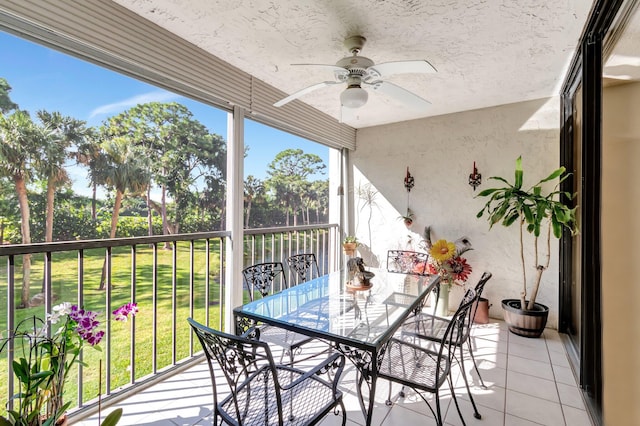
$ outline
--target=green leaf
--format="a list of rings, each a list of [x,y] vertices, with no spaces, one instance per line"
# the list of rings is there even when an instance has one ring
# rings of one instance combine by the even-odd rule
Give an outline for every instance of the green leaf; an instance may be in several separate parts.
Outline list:
[[[43,371],[41,371],[31,375],[31,380],[37,380],[45,378],[50,376],[54,374],[53,371],[47,370]]]
[[[555,179],[564,173],[566,169],[563,167],[559,167],[561,168],[557,169],[544,179],[543,179],[538,183],[542,183]]]
[[[13,424],[8,420],[4,417],[0,416],[0,426],[13,426]]]
[[[535,222],[533,225],[533,231],[535,236],[538,237],[539,237],[540,233],[540,224],[539,222]]]
[[[562,233],[562,224],[557,221],[554,214],[551,219],[552,219],[552,225],[553,233],[556,238],[560,238]]]
[[[525,219],[527,223],[531,223],[534,221],[534,217],[532,212],[530,208],[527,204],[523,204],[522,207],[522,211],[525,217]]]
[[[534,195],[536,196],[540,196],[541,194],[542,189],[541,186],[534,186],[532,189]]]
[[[14,372],[18,378],[20,382],[25,382],[28,380],[29,374],[29,369],[25,359],[21,358],[20,360],[14,360],[12,364]]]
[[[553,212],[552,219],[555,220],[560,223],[567,223],[570,219],[568,208],[558,203],[554,203],[553,208]]]
[[[515,177],[514,186],[517,190],[518,189],[522,188],[523,180],[522,158],[519,156],[516,161]]]
[[[482,197],[490,195],[495,192],[501,189],[497,188],[489,188],[491,189],[486,189],[478,193],[477,197]]]
[[[500,205],[498,210],[493,213],[490,217],[490,220],[491,224],[495,224],[499,222],[504,216],[509,208],[509,204],[507,203],[502,203],[504,204]]]
[[[488,178],[492,180],[497,180],[502,182],[506,184],[508,187],[512,187],[512,185],[505,179],[501,177],[497,176],[493,176],[493,177]]]
[[[519,217],[520,216],[517,210],[516,211],[515,209],[510,211],[508,215],[503,220],[502,224],[507,227],[513,224]]]
[[[101,426],[114,426],[117,424],[121,417],[123,412],[122,408],[118,408],[110,413],[104,420],[101,424]]]

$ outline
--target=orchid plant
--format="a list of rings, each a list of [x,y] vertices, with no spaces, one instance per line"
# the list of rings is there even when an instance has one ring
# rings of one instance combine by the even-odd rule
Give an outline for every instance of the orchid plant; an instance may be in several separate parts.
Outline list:
[[[7,417],[0,417],[0,426],[8,425],[29,426],[53,426],[63,417],[70,403],[63,403],[65,382],[74,363],[81,363],[79,356],[85,344],[98,349],[98,345],[104,336],[104,331],[98,329],[100,325],[97,312],[86,310],[66,302],[54,307],[51,314],[47,314],[45,321],[34,316],[21,321],[15,329],[7,338],[0,340],[0,353],[7,348],[22,356],[14,360],[12,366],[19,383],[19,391],[12,398],[17,407],[13,410],[9,410]],[[126,321],[130,315],[135,316],[138,311],[136,303],[128,303],[113,311],[115,321]],[[104,419],[103,426],[115,425],[121,416],[122,410],[116,410]],[[53,332],[53,326],[58,323],[62,324]]]

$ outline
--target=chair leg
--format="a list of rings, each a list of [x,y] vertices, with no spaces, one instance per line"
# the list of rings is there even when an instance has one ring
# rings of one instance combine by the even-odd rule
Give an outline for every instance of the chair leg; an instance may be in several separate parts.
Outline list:
[[[483,389],[487,389],[487,386],[486,386],[480,373],[475,359],[471,345],[470,338],[471,340],[471,336],[469,336],[467,341],[468,347],[469,352],[476,372],[480,381],[481,386]]]
[[[391,398],[392,388],[392,383],[393,382],[389,381],[388,390],[388,396],[385,402],[386,407],[387,406],[391,406],[392,404]]]
[[[469,385],[466,372],[464,365],[464,356],[463,345],[459,345],[460,353],[460,360],[459,362],[462,376],[471,402],[474,410],[474,417],[477,419],[481,419],[481,415],[478,410],[472,395]]]
[[[439,389],[436,389],[435,395],[436,411],[436,421],[438,426],[443,426],[442,414],[441,413],[440,400]]]
[[[454,402],[460,419],[463,426],[466,426],[466,424],[463,417],[455,392],[452,379],[450,373],[447,378],[452,396]]]

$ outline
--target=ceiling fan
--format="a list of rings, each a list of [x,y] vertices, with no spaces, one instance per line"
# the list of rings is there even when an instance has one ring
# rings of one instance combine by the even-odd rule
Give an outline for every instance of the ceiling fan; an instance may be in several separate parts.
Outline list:
[[[370,59],[359,55],[366,41],[364,37],[358,35],[347,38],[343,43],[352,55],[340,59],[335,65],[313,64],[292,64],[294,65],[317,66],[326,68],[333,71],[335,80],[321,82],[300,90],[274,103],[276,107],[282,106],[295,99],[319,89],[327,86],[346,83],[348,87],[340,94],[340,100],[343,107],[354,109],[363,106],[368,101],[368,93],[365,88],[387,95],[415,109],[422,109],[430,104],[427,100],[399,86],[384,80],[388,76],[395,74],[410,73],[434,73],[438,71],[426,60],[395,61],[376,64]]]

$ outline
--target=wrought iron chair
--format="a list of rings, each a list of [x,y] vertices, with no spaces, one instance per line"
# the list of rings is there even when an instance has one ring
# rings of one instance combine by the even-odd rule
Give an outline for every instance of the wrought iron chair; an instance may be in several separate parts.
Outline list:
[[[286,262],[289,269],[295,273],[296,284],[308,281],[319,276],[320,275],[316,257],[314,253],[305,253],[291,256],[286,259]]]
[[[265,262],[252,265],[247,267],[242,271],[245,287],[248,291],[250,300],[254,301],[256,291],[263,297],[275,291],[274,286],[279,285],[278,291],[287,288],[287,282],[284,267],[281,262]]]
[[[451,319],[444,333],[444,337],[441,343],[431,342],[430,348],[415,343],[415,340],[406,336],[391,339],[385,353],[379,369],[379,377],[402,385],[413,389],[426,403],[436,420],[438,426],[442,426],[443,422],[440,404],[440,387],[447,381],[460,418],[465,425],[464,420],[455,394],[453,382],[451,376],[451,368],[453,364],[456,345],[462,337],[475,296],[473,290],[468,290],[460,306]],[[436,407],[435,411],[423,393],[434,393]],[[391,405],[391,384],[390,382],[387,405]],[[399,396],[404,396],[403,390]]]
[[[428,255],[427,253],[404,250],[389,250],[387,256],[387,271],[389,272],[420,276],[424,276],[429,275],[428,270]],[[440,289],[439,283],[434,286],[432,293],[434,300],[434,313],[437,307]],[[424,303],[426,303],[426,297]]]
[[[234,425],[312,425],[320,422],[331,410],[337,415],[340,408],[343,414],[342,425],[346,424],[346,413],[342,398],[342,392],[338,390],[337,386],[345,364],[345,359],[343,355],[335,353],[308,371],[297,369],[287,365],[280,365],[275,363],[269,347],[266,343],[255,339],[259,336],[259,329],[251,328],[242,336],[231,335],[206,327],[190,318],[187,319],[202,345],[209,367],[213,390],[214,423],[218,425],[218,419],[223,423]],[[224,396],[219,395],[224,384],[228,385],[230,393]],[[331,378],[320,377],[331,372]],[[224,380],[219,376],[221,371],[224,376]]]
[[[249,266],[242,271],[244,279],[245,286],[249,292],[249,298],[253,302],[256,291],[262,298],[271,293],[275,283],[279,283],[282,288],[287,288],[284,267],[281,262],[267,262]],[[263,341],[280,346],[283,350],[282,357],[285,353],[289,355],[291,364],[293,364],[295,351],[305,344],[313,340],[311,337],[278,327],[267,325],[260,325],[260,337]]]
[[[454,344],[459,350],[460,357],[459,362],[463,373],[463,377],[468,394],[474,410],[474,416],[480,420],[481,416],[477,409],[475,402],[471,393],[464,365],[463,345],[466,343],[475,370],[478,375],[482,388],[486,388],[478,368],[471,345],[470,333],[477,309],[478,303],[487,282],[493,275],[489,272],[484,272],[474,289],[474,300],[464,327],[461,334]],[[409,335],[435,342],[442,343],[445,338],[445,333],[452,320],[424,313],[421,313],[417,316],[412,318],[403,324],[400,332],[404,335]]]

